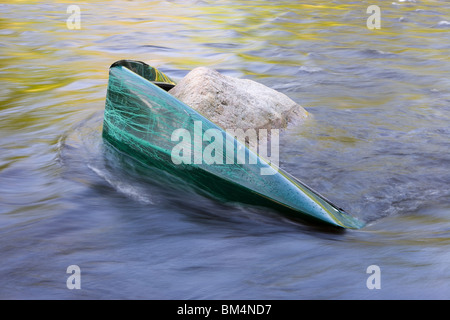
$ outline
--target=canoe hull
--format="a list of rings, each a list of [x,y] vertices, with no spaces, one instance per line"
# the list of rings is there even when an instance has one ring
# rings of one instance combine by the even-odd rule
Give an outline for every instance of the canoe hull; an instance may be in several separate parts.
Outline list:
[[[175,85],[171,79],[159,71],[141,62],[127,60],[117,62],[110,67],[104,119],[103,134],[104,139],[117,149],[144,163],[166,171],[185,180],[204,192],[226,201],[232,201],[273,208],[295,219],[315,222],[342,228],[358,229],[364,226],[363,222],[351,216],[281,169],[273,167],[234,138],[230,139],[229,135],[222,129],[191,108],[169,94],[166,90]],[[202,135],[209,129],[217,129],[223,136],[223,141],[231,143],[234,148],[244,149],[249,163],[237,163],[235,154],[231,165],[224,151],[223,160],[220,164],[195,163],[185,163],[175,164],[172,151],[177,142],[172,141],[172,135],[174,131],[181,128],[194,136],[196,128],[195,123],[202,123]],[[274,170],[273,175],[261,175],[261,168]],[[203,141],[199,147],[201,152],[207,143]]]

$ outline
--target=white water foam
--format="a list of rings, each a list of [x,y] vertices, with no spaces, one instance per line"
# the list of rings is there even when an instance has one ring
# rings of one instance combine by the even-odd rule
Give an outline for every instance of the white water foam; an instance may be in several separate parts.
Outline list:
[[[121,193],[135,200],[144,204],[154,204],[152,200],[146,195],[146,191],[134,185],[129,184],[122,181],[116,180],[112,177],[106,172],[89,164],[88,163],[88,167],[108,183],[116,190]]]

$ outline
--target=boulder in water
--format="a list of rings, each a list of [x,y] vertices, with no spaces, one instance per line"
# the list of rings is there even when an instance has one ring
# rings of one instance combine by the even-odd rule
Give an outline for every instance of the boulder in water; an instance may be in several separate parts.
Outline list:
[[[198,67],[190,72],[173,88],[168,92],[200,113],[213,122],[224,129],[256,129],[281,129],[286,127],[289,123],[303,119],[308,116],[308,112],[298,104],[284,94],[257,82],[247,79],[240,79],[224,75],[212,69],[205,67]]]

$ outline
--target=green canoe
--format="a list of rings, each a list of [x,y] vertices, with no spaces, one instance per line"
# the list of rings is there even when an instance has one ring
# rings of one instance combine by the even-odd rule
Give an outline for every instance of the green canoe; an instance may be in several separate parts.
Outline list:
[[[175,82],[158,70],[140,61],[122,60],[116,62],[110,67],[103,128],[103,138],[115,148],[148,165],[159,168],[179,177],[213,196],[226,200],[273,208],[286,215],[296,219],[316,222],[341,228],[360,229],[365,223],[348,214],[313,190],[281,169],[273,167],[266,161],[250,150],[221,128],[167,92],[174,86]],[[224,149],[245,150],[247,163],[236,162],[237,152],[232,153],[230,162],[230,155],[223,152],[223,161],[219,163],[210,163],[200,162],[188,163],[174,160],[173,149],[180,141],[173,141],[173,134],[178,128],[194,136],[200,129],[202,135],[210,129],[214,129],[223,135]],[[203,139],[193,146],[195,154],[195,148],[205,148],[209,143]],[[261,169],[273,170],[272,174],[261,174]]]

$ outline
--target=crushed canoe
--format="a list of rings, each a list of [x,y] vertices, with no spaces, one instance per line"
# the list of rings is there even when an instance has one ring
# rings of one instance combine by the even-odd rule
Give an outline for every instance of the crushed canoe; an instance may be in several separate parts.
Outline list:
[[[225,200],[274,208],[289,216],[303,220],[312,221],[342,228],[358,229],[364,226],[364,222],[350,215],[286,172],[270,164],[234,138],[229,136],[227,132],[167,92],[177,83],[160,71],[140,61],[120,60],[110,66],[103,126],[103,138],[115,148],[146,164],[159,168],[179,177],[208,193]],[[232,143],[231,148],[242,150],[244,147],[246,159],[254,159],[245,163],[239,163],[235,158],[226,160],[227,155],[223,152],[223,163],[187,163],[174,160],[172,151],[178,143],[173,141],[174,130],[182,129],[194,136],[200,124],[201,135],[210,129],[220,130],[224,143]],[[274,170],[273,174],[261,174],[261,169]],[[202,139],[199,146],[193,148],[204,148],[208,143]],[[236,151],[231,157],[238,156]]]

